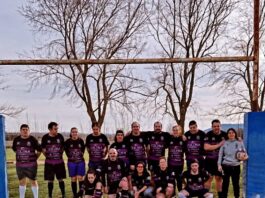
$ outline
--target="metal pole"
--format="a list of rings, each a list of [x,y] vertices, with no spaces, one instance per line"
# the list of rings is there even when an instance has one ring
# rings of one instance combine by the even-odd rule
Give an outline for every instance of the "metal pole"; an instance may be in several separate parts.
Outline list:
[[[62,60],[50,59],[52,60],[44,59],[22,60],[0,60],[0,65],[59,65],[80,64],[151,64],[172,63],[181,63],[202,62],[234,62],[249,61],[253,61],[255,57],[251,56],[235,56],[231,57],[214,57],[192,58],[150,58],[128,59],[78,59]]]
[[[0,179],[1,177],[0,187],[1,197],[6,198],[8,198],[8,188],[7,175],[6,158],[6,153],[5,128],[5,120],[4,116],[0,115]]]
[[[252,106],[251,104],[252,111],[256,112],[259,111],[259,104],[258,100],[259,92],[259,13],[260,1],[258,0],[254,0],[254,56],[253,75],[253,91]]]

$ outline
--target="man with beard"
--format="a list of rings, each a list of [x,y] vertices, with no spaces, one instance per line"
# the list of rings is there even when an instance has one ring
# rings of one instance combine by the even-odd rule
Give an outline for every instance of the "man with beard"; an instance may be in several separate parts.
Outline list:
[[[103,162],[102,175],[101,173],[102,178],[102,182],[104,189],[105,193],[107,193],[109,198],[115,198],[118,191],[119,185],[121,180],[123,179],[127,179],[128,174],[125,168],[125,164],[123,160],[117,158],[118,154],[117,149],[111,148],[108,153],[108,159],[107,159]]]
[[[162,123],[157,121],[157,122],[154,123],[154,131],[143,133],[146,135],[148,144],[147,143],[148,162],[148,167],[151,172],[152,173],[158,170],[159,168],[159,159],[164,156],[165,156],[165,150],[167,147],[167,142],[168,142],[170,138],[170,134],[167,132],[163,132],[162,129]]]
[[[219,151],[221,146],[223,146],[227,137],[227,133],[221,130],[221,124],[219,120],[216,119],[212,121],[212,130],[207,133],[205,139],[204,148],[206,152],[205,166],[205,170],[209,172],[211,176],[210,176],[208,181],[205,183],[205,187],[210,190],[211,185],[214,175],[215,179],[216,189],[218,193],[218,196],[221,197],[222,185],[222,174],[218,169],[218,164],[217,166]]]

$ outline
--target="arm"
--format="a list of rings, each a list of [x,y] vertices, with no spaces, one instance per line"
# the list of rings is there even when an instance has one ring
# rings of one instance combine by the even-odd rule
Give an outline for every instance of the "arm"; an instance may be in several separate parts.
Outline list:
[[[225,141],[226,140],[222,140],[221,142],[215,145],[211,145],[207,143],[204,143],[204,148],[206,151],[210,151],[215,150],[221,147],[222,145],[223,147],[223,145]]]
[[[221,165],[223,159],[224,151],[224,145],[220,148],[219,152],[218,161],[218,166]]]

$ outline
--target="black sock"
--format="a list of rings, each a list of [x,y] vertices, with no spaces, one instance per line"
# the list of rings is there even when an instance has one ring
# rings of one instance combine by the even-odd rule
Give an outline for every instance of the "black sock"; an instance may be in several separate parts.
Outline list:
[[[52,197],[53,185],[54,187],[53,182],[48,182],[48,191],[49,197]]]
[[[77,192],[77,182],[71,182],[72,191],[74,196],[76,196]]]
[[[65,195],[65,186],[64,181],[59,181],[59,185],[63,198]]]
[[[218,198],[223,198],[222,193],[223,192],[218,192]]]
[[[79,181],[79,190],[81,190],[82,186],[84,182],[85,181]]]

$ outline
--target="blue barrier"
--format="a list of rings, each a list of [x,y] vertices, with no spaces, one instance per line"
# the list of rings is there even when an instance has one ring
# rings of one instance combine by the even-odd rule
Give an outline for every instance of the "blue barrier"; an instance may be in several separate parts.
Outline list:
[[[0,193],[1,197],[6,198],[8,198],[8,191],[7,174],[6,159],[6,155],[5,148],[6,150],[5,132],[5,120],[4,116],[0,115],[0,157],[1,155],[0,164],[0,176],[1,180],[0,185]]]
[[[265,112],[253,112],[245,114],[244,120],[244,143],[246,147],[247,151],[249,155],[249,158],[245,165],[244,184],[245,182],[245,197],[250,198],[265,198]]]

